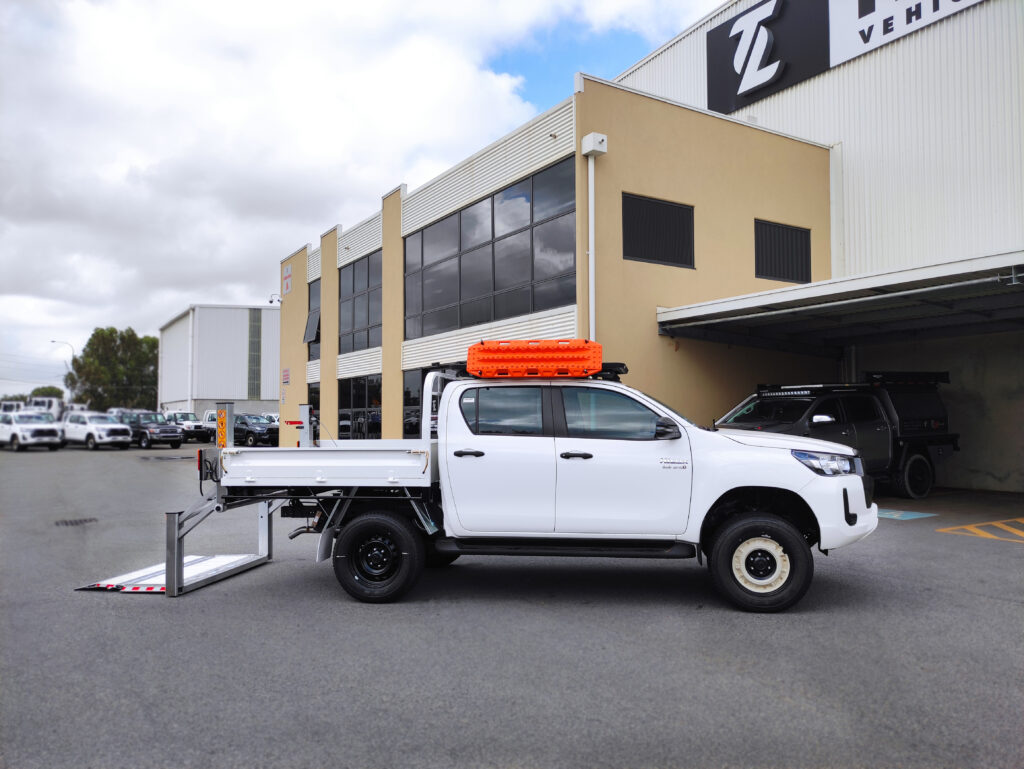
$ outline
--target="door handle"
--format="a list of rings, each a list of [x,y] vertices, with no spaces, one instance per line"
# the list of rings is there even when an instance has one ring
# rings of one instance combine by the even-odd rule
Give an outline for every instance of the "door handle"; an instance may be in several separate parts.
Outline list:
[[[477,450],[457,450],[453,452],[454,456],[458,457],[471,456],[476,457],[480,457],[484,456],[484,452]]]
[[[590,453],[586,452],[564,452],[560,454],[560,458],[567,459],[579,458],[582,459],[590,459],[594,456]]]

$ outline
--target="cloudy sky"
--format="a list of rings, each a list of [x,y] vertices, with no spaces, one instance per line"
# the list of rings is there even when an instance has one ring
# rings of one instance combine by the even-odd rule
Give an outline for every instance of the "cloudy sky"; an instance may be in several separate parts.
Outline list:
[[[154,335],[171,318],[193,303],[261,304],[278,289],[278,261],[336,224],[351,226],[379,209],[381,195],[404,182],[412,189],[570,95],[576,70],[610,79],[721,4],[723,0],[430,0],[288,0],[3,0],[0,9],[0,395],[60,383],[73,347],[79,354],[94,328],[112,326]]]

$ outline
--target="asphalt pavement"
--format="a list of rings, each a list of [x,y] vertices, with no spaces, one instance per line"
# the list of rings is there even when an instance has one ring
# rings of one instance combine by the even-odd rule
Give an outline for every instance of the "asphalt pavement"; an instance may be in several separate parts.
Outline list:
[[[801,604],[781,615],[744,614],[717,597],[706,569],[691,561],[464,557],[446,569],[430,571],[401,603],[378,606],[356,603],[339,588],[329,564],[314,564],[316,537],[285,538],[298,521],[276,520],[273,563],[177,598],[74,591],[76,587],[163,561],[165,511],[182,509],[199,495],[192,450],[182,449],[0,452],[0,766],[10,769],[193,767],[567,767],[1021,767],[1024,761],[1024,495],[939,490],[923,503],[881,498],[887,516],[868,540],[815,558],[815,580]],[[243,510],[214,515],[187,538],[188,553],[247,552],[256,545],[256,516]]]

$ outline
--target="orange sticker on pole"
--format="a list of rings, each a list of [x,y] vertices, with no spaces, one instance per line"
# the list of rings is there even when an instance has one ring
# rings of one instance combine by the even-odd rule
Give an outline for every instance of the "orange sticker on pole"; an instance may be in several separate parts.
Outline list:
[[[561,339],[557,340],[503,340],[483,341],[470,347],[467,353],[467,370],[470,375],[483,378],[529,378],[586,377],[600,372],[602,367],[602,348],[599,343],[584,339]]]
[[[227,444],[227,411],[224,409],[218,409],[217,414],[217,444],[218,448],[226,448]]]

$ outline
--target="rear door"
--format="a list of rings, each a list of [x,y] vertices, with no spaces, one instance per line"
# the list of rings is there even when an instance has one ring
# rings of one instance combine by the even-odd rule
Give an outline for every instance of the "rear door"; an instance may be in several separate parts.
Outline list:
[[[461,528],[471,535],[510,533],[551,533],[555,529],[555,449],[550,416],[549,387],[540,385],[522,386],[482,386],[465,388],[450,401],[446,413],[443,467],[447,473],[446,511],[453,508]]]
[[[684,430],[674,439],[657,439],[656,432],[658,415],[645,404],[622,392],[597,386],[580,385],[552,388],[557,395],[553,399],[556,426],[555,455],[557,478],[555,529],[559,533],[604,534],[624,536],[677,535],[685,530],[689,509],[692,469],[689,441]]]
[[[844,410],[848,421],[855,431],[856,441],[855,445],[862,456],[866,473],[883,471],[889,466],[892,444],[891,427],[883,415],[876,397],[867,393],[846,395],[842,398]]]

